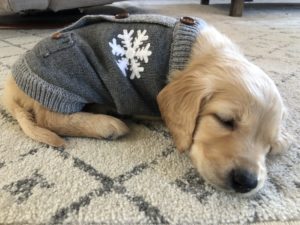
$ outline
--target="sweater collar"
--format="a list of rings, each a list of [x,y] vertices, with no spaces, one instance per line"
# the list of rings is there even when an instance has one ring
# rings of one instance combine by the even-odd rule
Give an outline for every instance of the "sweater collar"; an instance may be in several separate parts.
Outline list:
[[[206,25],[205,21],[202,20],[198,18],[189,18],[194,21],[194,24],[186,24],[182,22],[182,17],[175,25],[173,35],[173,42],[172,44],[169,65],[169,72],[171,72],[177,70],[183,70],[189,60],[194,42],[195,42],[197,37],[201,31]]]

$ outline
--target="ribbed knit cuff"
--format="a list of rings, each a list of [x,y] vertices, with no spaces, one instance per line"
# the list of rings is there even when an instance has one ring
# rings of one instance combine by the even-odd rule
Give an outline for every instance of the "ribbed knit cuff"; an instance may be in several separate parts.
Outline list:
[[[67,92],[63,89],[52,85],[40,78],[31,70],[26,61],[25,56],[22,56],[14,65],[12,69],[12,73],[19,88],[32,98],[37,101],[45,107],[52,111],[63,113],[72,113],[81,111],[85,104],[85,100],[78,96],[71,93]]]
[[[183,70],[186,65],[191,55],[192,47],[197,37],[201,31],[206,25],[204,21],[197,18],[192,18],[195,20],[195,24],[191,25],[187,25],[183,23],[179,20],[176,24],[174,30],[173,37],[173,41],[171,51],[169,66],[169,71],[171,72],[175,70]]]

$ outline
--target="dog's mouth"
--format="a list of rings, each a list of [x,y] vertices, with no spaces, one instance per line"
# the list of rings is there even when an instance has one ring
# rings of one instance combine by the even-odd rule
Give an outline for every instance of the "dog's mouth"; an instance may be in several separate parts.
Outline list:
[[[254,195],[264,186],[265,178],[265,172],[263,171],[257,176],[253,174],[249,174],[248,172],[241,172],[239,171],[237,172],[233,170],[229,173],[227,173],[228,175],[224,177],[219,177],[215,175],[205,176],[205,174],[201,174],[201,175],[207,183],[211,185],[217,189],[221,191],[225,191],[226,192],[240,195],[245,197],[249,197]]]
[[[225,182],[225,184],[219,184],[221,183],[216,184],[216,183],[204,178],[207,183],[211,185],[215,188],[220,191],[222,191],[233,194],[239,195],[245,197],[249,197],[254,195],[264,186],[264,182],[258,182],[257,186],[255,188],[251,189],[252,188],[246,189],[243,190],[245,191],[239,191],[235,190],[232,186],[227,183],[229,182]]]
[[[263,161],[258,161],[254,163],[225,163],[223,164],[219,163],[215,160],[205,158],[203,154],[194,146],[194,148],[191,148],[190,155],[192,162],[196,168],[201,177],[208,183],[213,186],[217,189],[224,191],[233,193],[245,196],[249,196],[253,195],[259,191],[264,185],[265,181],[267,175],[265,165]]]

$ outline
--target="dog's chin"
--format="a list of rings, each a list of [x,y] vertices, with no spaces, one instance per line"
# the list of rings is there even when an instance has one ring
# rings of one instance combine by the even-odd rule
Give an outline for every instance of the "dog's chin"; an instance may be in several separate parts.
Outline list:
[[[226,184],[226,182],[220,182],[222,181],[216,182],[217,181],[212,181],[208,178],[200,174],[200,176],[202,176],[205,181],[206,182],[210,185],[214,187],[216,189],[220,191],[221,191],[238,196],[243,197],[252,197],[256,195],[263,187],[265,182],[265,178],[258,181],[258,185],[253,189],[250,191],[245,193],[241,193],[237,192],[232,188],[231,189],[230,185]]]
[[[240,193],[238,194],[244,197],[252,197],[256,195],[264,186],[266,180],[267,174],[265,167],[262,167],[261,165],[260,170],[258,177],[258,183],[256,187],[257,188],[255,188],[248,192],[244,193]]]
[[[218,190],[233,194],[238,196],[247,197],[251,197],[257,194],[259,190],[263,188],[266,178],[267,174],[265,168],[261,166],[260,171],[258,177],[258,182],[256,187],[248,192],[242,193],[238,192],[233,189],[229,179],[224,178],[219,176],[212,172],[212,169],[207,169],[210,167],[205,166],[204,158],[202,158],[200,153],[194,149],[192,148],[190,152],[190,155],[193,163],[195,167],[200,175],[205,181],[206,182]]]
[[[258,178],[258,183],[256,187],[257,188],[255,188],[250,191],[245,193],[241,193],[240,195],[244,197],[251,197],[256,195],[264,186],[267,174],[265,169],[261,170],[259,175]]]

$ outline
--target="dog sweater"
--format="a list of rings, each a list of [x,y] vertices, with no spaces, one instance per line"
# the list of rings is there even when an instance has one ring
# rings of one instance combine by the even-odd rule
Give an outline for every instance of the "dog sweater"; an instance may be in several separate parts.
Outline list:
[[[156,116],[160,115],[156,99],[159,92],[167,83],[168,74],[175,70],[183,70],[190,56],[192,46],[198,34],[205,25],[204,21],[199,19],[186,17],[179,19],[157,15],[131,15],[126,18],[100,15],[92,16],[86,16],[55,34],[40,41],[33,49],[26,52],[13,66],[12,72],[18,86],[28,95],[50,110],[62,113],[72,113],[81,111],[86,104],[95,103],[113,108],[115,112],[121,115],[143,115]]]

